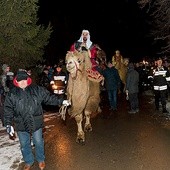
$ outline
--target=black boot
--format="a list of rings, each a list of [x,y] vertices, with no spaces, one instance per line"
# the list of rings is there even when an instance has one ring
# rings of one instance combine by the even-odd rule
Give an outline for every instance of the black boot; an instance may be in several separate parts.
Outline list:
[[[157,111],[159,111],[159,104],[154,105],[156,106],[155,109]]]

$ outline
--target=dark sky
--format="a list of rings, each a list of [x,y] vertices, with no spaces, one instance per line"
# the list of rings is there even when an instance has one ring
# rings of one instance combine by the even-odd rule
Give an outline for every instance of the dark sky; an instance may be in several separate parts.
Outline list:
[[[128,57],[132,60],[137,61],[141,59],[146,56],[150,56],[152,52],[151,43],[152,39],[148,36],[149,34],[149,27],[147,23],[147,18],[143,10],[142,12],[137,5],[136,0],[115,0],[110,2],[106,2],[101,0],[101,2],[97,1],[92,4],[87,1],[80,1],[79,4],[74,2],[75,1],[69,2],[60,2],[60,4],[56,5],[57,2],[53,0],[43,1],[45,0],[40,0],[39,16],[41,24],[48,24],[50,21],[54,30],[50,38],[50,42],[46,49],[46,55],[50,61],[57,58],[63,58],[73,42],[79,39],[83,29],[89,30],[91,37],[91,41],[100,45],[106,53],[108,59],[111,59],[116,49],[119,49],[124,57]]]

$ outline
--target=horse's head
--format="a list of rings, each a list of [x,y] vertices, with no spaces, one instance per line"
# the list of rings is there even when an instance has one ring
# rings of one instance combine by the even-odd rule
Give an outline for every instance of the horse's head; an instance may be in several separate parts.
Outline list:
[[[77,72],[79,71],[82,72],[84,68],[84,64],[85,56],[84,57],[83,53],[77,51],[71,52],[73,51],[68,51],[66,55],[65,61],[66,63],[66,68],[69,73],[70,73],[72,78],[75,78],[77,76]]]
[[[128,66],[129,62],[129,58],[124,58],[123,61],[124,65],[127,66]]]

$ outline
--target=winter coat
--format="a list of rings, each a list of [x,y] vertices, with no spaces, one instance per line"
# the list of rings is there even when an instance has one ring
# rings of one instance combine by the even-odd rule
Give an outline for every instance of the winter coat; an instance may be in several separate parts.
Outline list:
[[[139,86],[138,88],[139,84],[139,73],[133,68],[129,68],[127,73],[126,84],[126,85],[125,89],[129,91],[127,92],[131,94],[134,93],[138,93],[139,91]]]
[[[13,89],[13,77],[14,73],[13,72],[9,72],[7,73],[3,73],[0,77],[1,84],[3,87],[5,93],[7,93],[12,87]]]
[[[4,122],[5,126],[8,125],[13,125],[13,122],[16,130],[17,131],[35,132],[38,129],[43,127],[43,110],[42,105],[43,103],[47,105],[61,105],[63,101],[63,99],[51,94],[50,92],[43,87],[29,83],[29,84],[24,90],[16,86],[8,92],[5,98],[4,107]]]
[[[47,74],[43,72],[42,73],[40,76],[39,85],[44,87],[48,90],[50,90],[50,80]]]
[[[170,72],[167,67],[161,66],[162,67],[157,67],[153,69],[151,69],[150,73],[148,77],[148,78],[153,80],[153,86],[154,90],[159,90],[157,91],[163,90],[167,90],[168,86],[168,85],[170,82]]]
[[[68,74],[66,72],[62,71],[58,72],[54,72],[52,80],[50,83],[52,86],[55,85],[58,87],[54,89],[53,87],[52,89],[53,93],[58,94],[65,94],[66,92],[67,85],[68,79]]]
[[[99,72],[104,76],[105,82],[106,91],[107,90],[119,90],[117,89],[121,86],[120,85],[121,80],[117,69],[113,67],[109,68],[110,67],[107,67],[103,70]]]

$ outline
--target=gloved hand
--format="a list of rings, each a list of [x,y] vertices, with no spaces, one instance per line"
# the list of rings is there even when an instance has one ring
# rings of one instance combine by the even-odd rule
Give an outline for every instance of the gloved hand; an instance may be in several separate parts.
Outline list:
[[[64,100],[62,104],[63,105],[67,106],[71,105],[71,102],[68,100]]]
[[[10,136],[14,136],[14,130],[13,126],[9,125],[7,125],[6,128],[7,132]]]

